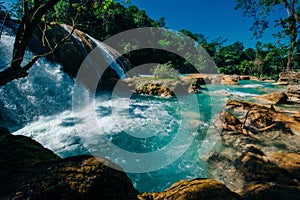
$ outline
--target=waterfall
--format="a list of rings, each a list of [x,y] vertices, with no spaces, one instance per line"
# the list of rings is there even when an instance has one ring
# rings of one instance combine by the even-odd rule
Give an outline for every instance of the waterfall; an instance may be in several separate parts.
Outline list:
[[[29,75],[25,78],[21,78],[10,82],[5,85],[0,87],[0,125],[5,126],[13,130],[23,126],[32,121],[37,119],[41,116],[47,116],[62,112],[67,109],[71,108],[71,98],[74,81],[69,76],[62,72],[62,68],[61,65],[53,64],[44,59],[39,59],[29,71]],[[10,63],[13,49],[14,37],[9,35],[3,34],[0,41],[0,66],[2,67],[0,70],[4,70],[8,65]],[[26,52],[24,60],[24,63],[28,62],[34,55],[30,52]]]
[[[95,45],[97,50],[99,50],[99,51],[109,66],[117,73],[118,77],[122,79],[126,78],[126,76],[124,70],[128,69],[129,68],[127,63],[125,62],[125,58],[117,51],[104,43],[97,40],[91,36],[87,34],[85,34]],[[76,33],[76,31],[74,31],[72,35],[72,40],[82,51],[88,60],[88,61],[95,70],[97,74],[98,73],[97,66],[96,67],[92,59],[88,56],[88,52],[82,43],[81,39],[80,38]],[[62,26],[66,31],[70,33],[71,32],[70,27],[66,25],[62,25]],[[100,76],[100,75],[101,74],[97,75]]]

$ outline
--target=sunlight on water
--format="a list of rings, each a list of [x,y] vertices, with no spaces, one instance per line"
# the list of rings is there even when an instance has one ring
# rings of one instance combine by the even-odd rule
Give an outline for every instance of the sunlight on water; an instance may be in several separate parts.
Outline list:
[[[1,124],[16,131],[12,134],[23,135],[33,138],[62,157],[74,156],[84,154],[102,155],[121,165],[124,169],[134,167],[145,170],[149,166],[149,171],[145,173],[127,173],[134,185],[140,192],[147,191],[162,191],[175,182],[184,179],[189,179],[201,177],[207,177],[207,166],[200,158],[210,151],[210,146],[215,139],[208,133],[212,119],[224,108],[225,100],[231,95],[239,95],[244,98],[257,94],[266,93],[265,87],[273,88],[271,85],[250,82],[236,86],[212,86],[199,94],[167,99],[153,97],[133,95],[129,98],[112,97],[110,93],[100,93],[96,98],[83,87],[78,87],[74,91],[74,81],[61,71],[61,66],[51,64],[44,59],[40,59],[31,70],[27,78],[13,81],[4,86],[0,87],[1,98],[0,103],[1,107],[0,114]],[[11,56],[13,37],[3,35],[0,41],[0,65],[9,63]],[[135,153],[147,156],[150,153],[164,150],[163,154],[144,163],[138,159],[119,156],[116,147],[130,153]],[[72,95],[80,103],[81,107],[72,110]],[[163,163],[151,168],[158,161]],[[30,53],[26,53],[27,59],[33,55]]]

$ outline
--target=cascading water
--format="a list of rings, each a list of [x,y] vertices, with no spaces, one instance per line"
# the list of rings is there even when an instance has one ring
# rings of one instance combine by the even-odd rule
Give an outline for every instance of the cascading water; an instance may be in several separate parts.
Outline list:
[[[97,50],[100,52],[107,63],[117,74],[119,78],[123,79],[127,77],[126,76],[124,70],[128,70],[128,65],[125,61],[121,54],[114,49],[104,43],[99,41],[92,37],[87,34],[86,35],[95,45]],[[81,50],[86,57],[87,61],[88,61],[90,66],[94,68],[96,73],[98,73],[98,76],[102,76],[99,74],[99,70],[97,70],[98,66],[94,66],[97,65],[92,58],[88,55],[89,53],[84,46],[79,36],[77,36],[75,30],[72,35],[72,39],[74,42]],[[69,33],[72,31],[69,26],[65,25],[61,26]]]
[[[30,69],[28,77],[16,80],[9,83],[4,86],[0,87],[1,101],[0,99],[1,109],[0,113],[1,117],[1,125],[8,126],[13,129],[14,128],[25,125],[27,123],[37,119],[41,116],[46,116],[55,114],[71,108],[71,94],[74,81],[61,71],[61,66],[51,64],[44,59],[41,59]],[[2,70],[7,67],[11,60],[12,48],[14,41],[14,37],[6,35],[2,35],[0,42],[0,66],[3,66]],[[25,56],[24,62],[26,62],[34,56],[28,51]]]
[[[201,154],[200,147],[204,142],[207,147],[210,140],[204,141],[205,133],[209,128],[210,121],[222,108],[219,95],[214,99],[210,98],[210,94],[205,92],[195,95],[198,99],[198,112],[193,112],[196,108],[189,104],[189,96],[183,98],[180,105],[175,99],[165,99],[133,95],[129,99],[117,97],[112,97],[110,93],[101,93],[96,97],[89,93],[85,87],[78,87],[74,91],[74,81],[61,71],[61,66],[52,64],[41,58],[32,68],[26,78],[13,81],[4,86],[0,86],[0,109],[1,125],[8,127],[16,134],[24,135],[33,138],[62,157],[93,153],[98,150],[114,153],[113,149],[108,149],[106,143],[101,140],[105,138],[115,145],[130,152],[139,153],[144,153],[156,151],[169,144],[180,131],[182,136],[178,139],[184,143],[185,139],[191,136],[195,138],[188,149],[180,158],[169,165],[153,172],[141,173],[127,173],[134,185],[140,192],[147,191],[161,191],[180,179],[190,179],[200,177],[207,177],[205,163],[199,158]],[[0,41],[0,66],[5,65],[10,62],[14,37],[3,35]],[[72,96],[80,96],[81,106],[77,111],[72,110]],[[183,145],[173,145],[171,154],[176,155]],[[107,157],[113,161],[121,165],[125,162],[122,158]],[[153,137],[146,138],[140,137],[134,138],[130,135],[141,136],[153,133]],[[99,48],[102,47],[107,55],[108,48],[100,43]],[[96,125],[92,119],[91,113],[96,113]],[[215,114],[211,112],[211,107],[219,107]],[[190,108],[191,112],[181,112],[184,107]],[[33,55],[27,51],[25,61]],[[120,77],[124,77],[124,72],[119,70]],[[232,86],[231,91],[237,90],[237,86]],[[183,125],[187,129],[180,129]],[[192,129],[196,131],[188,131]]]
[[[97,50],[99,50],[105,59],[106,61],[114,71],[118,74],[119,78],[123,79],[126,78],[123,68],[126,69],[123,62],[122,62],[117,63],[116,61],[121,55],[115,50],[104,43],[99,41],[92,37],[88,35],[87,35],[97,46]],[[123,66],[121,68],[119,64],[119,63]]]

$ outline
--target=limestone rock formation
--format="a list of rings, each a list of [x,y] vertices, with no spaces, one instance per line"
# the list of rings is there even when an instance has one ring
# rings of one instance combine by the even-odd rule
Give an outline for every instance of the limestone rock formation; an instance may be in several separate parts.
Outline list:
[[[300,82],[300,72],[284,72],[280,73],[278,82],[286,82],[292,84],[299,84]]]
[[[298,199],[300,194],[300,179],[299,175],[300,167],[300,122],[299,118],[287,115],[278,111],[271,106],[267,107],[257,104],[243,101],[229,100],[227,103],[227,111],[224,111],[217,117],[225,122],[221,123],[216,120],[215,126],[220,126],[223,130],[221,134],[221,142],[217,149],[207,156],[207,161],[210,165],[211,169],[211,177],[222,182],[233,191],[239,193],[243,199],[262,199],[267,198],[284,199],[288,197],[288,199]]]
[[[300,85],[289,85],[287,90],[287,94],[290,99],[290,100],[295,102],[300,103]]]
[[[288,103],[288,99],[289,99],[287,95],[283,92],[275,92],[273,93],[267,94],[258,96],[258,97],[256,98],[261,99],[273,104],[284,104]]]
[[[97,45],[91,40],[87,34],[75,28],[72,36],[65,42],[59,46],[57,50],[51,54],[46,57],[52,62],[61,64],[63,71],[72,77],[76,77],[78,71],[86,57],[90,53],[94,50]],[[49,45],[52,47],[60,41],[69,34],[73,27],[63,24],[51,23],[49,29],[44,33],[40,30],[36,30],[31,39],[29,47],[31,51],[37,54],[42,54],[50,50]],[[117,72],[111,68],[107,66],[105,59],[103,59],[103,67],[101,61],[101,66],[96,65],[99,67],[106,68],[106,70],[101,69],[97,71],[103,70],[103,73],[101,77],[100,83],[104,85],[113,85],[119,78]],[[123,65],[122,66],[125,73],[132,68],[122,59]],[[94,61],[89,61],[89,64],[92,65]],[[47,40],[42,39],[44,34]]]
[[[134,89],[136,93],[141,94],[151,95],[164,97],[169,98],[174,96],[187,94],[190,93],[197,93],[201,90],[201,85],[197,79],[179,80],[181,79],[162,79],[160,80],[154,79],[137,78],[139,77],[131,79],[126,80],[127,84],[131,86],[134,85]]]
[[[188,181],[182,180],[174,184],[168,189],[162,192],[158,193],[144,193],[139,195],[139,199],[142,200],[190,200],[209,199],[213,199],[217,200],[220,199],[224,199],[233,200],[240,199],[239,195],[230,191],[225,185],[217,181],[209,179],[193,179],[195,180]]]
[[[0,128],[0,195],[1,199],[80,199],[129,199],[127,200],[137,199],[138,192],[135,190],[130,180],[122,169],[106,159],[95,158],[91,156],[79,156],[62,159],[49,150],[44,148],[40,144],[25,136],[15,136],[10,134],[8,130],[4,128]]]

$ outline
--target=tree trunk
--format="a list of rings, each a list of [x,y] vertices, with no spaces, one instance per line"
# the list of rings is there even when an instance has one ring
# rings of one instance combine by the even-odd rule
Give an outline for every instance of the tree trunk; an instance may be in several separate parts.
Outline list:
[[[292,71],[293,67],[293,64],[295,52],[295,48],[297,37],[297,21],[293,18],[291,18],[290,21],[289,30],[290,28],[290,43],[288,59],[287,66],[285,71]]]
[[[24,15],[19,26],[16,36],[14,46],[13,55],[11,65],[11,67],[18,68],[20,68],[22,63],[25,52],[35,28],[38,26],[41,21],[42,16],[46,14],[48,10],[52,9],[54,6],[59,0],[50,0],[43,3],[36,3],[33,8],[27,11],[24,11]],[[28,9],[29,8],[24,8],[24,10]]]
[[[21,21],[16,35],[13,52],[11,64],[8,68],[0,72],[0,86],[5,84],[15,79],[21,78],[27,76],[27,72],[37,59],[37,57],[35,57],[24,67],[21,66],[25,53],[27,47],[34,31],[41,21],[42,16],[46,14],[48,10],[52,9],[59,0],[39,1],[35,1],[33,7],[29,9],[28,5],[28,1],[24,0],[23,3],[24,15]]]

